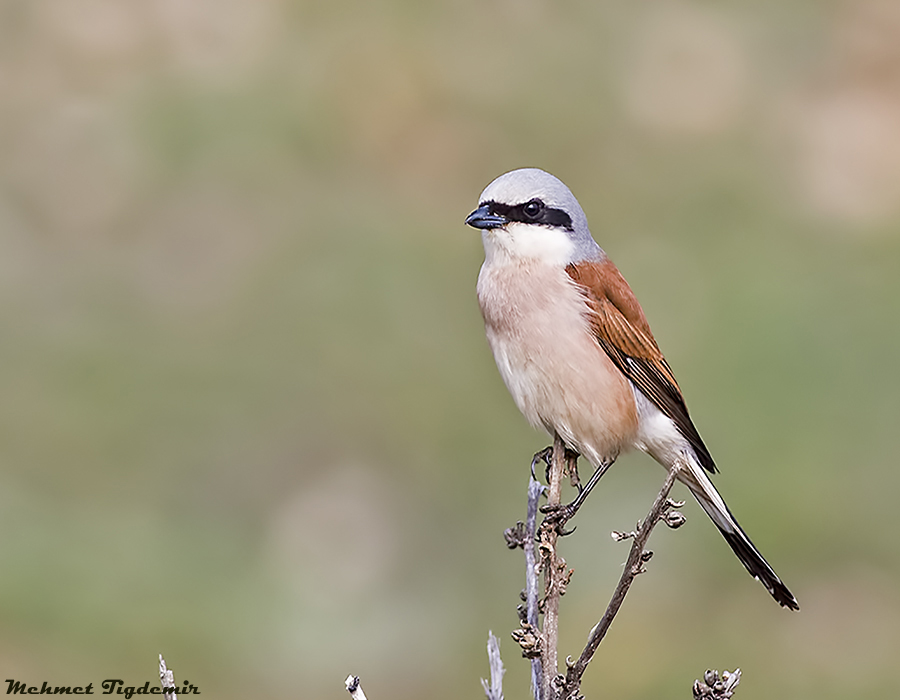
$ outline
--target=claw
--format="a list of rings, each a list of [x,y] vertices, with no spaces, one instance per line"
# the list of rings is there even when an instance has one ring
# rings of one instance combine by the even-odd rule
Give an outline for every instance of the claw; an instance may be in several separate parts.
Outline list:
[[[580,480],[578,470],[578,459],[580,455],[567,447],[565,450],[565,471],[569,477],[570,485],[578,489],[579,494],[584,490]]]
[[[531,470],[532,478],[536,478],[535,472],[537,463],[543,461],[546,465],[548,471],[551,463],[553,447],[549,446],[534,454],[531,465]],[[545,480],[549,482],[549,473],[545,471]]]
[[[571,504],[559,504],[541,506],[540,511],[546,515],[544,523],[553,526],[559,536],[565,536],[570,534],[575,531],[575,526],[570,530],[566,530],[565,526],[570,519],[575,516],[576,508]]]

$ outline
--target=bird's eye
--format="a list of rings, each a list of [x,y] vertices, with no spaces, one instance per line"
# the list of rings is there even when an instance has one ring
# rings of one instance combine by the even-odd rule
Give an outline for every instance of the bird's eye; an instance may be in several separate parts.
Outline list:
[[[534,219],[540,214],[543,208],[543,203],[539,200],[532,200],[523,205],[523,213],[529,218]]]

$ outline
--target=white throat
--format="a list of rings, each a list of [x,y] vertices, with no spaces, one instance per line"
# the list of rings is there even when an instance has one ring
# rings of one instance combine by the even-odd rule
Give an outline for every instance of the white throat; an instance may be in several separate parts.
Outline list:
[[[511,222],[504,227],[493,229],[485,229],[482,234],[486,265],[502,265],[526,261],[543,263],[548,265],[564,267],[572,261],[575,249],[575,245],[564,229],[516,222]]]

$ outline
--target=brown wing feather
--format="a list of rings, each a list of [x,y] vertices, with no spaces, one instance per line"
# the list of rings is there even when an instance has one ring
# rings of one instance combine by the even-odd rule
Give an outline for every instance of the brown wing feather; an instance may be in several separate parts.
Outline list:
[[[693,447],[702,466],[711,472],[716,472],[715,463],[690,418],[683,396],[672,371],[657,345],[641,308],[629,286],[613,263],[607,259],[602,262],[570,264],[566,269],[571,278],[579,285],[592,312],[591,325],[598,342],[613,362],[652,403],[674,422],[679,431]]]

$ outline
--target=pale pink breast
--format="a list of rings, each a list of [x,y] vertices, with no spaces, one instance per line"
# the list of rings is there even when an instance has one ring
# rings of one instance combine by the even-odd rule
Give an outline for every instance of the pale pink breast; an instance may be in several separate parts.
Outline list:
[[[530,262],[501,265],[483,266],[478,280],[478,297],[485,323],[487,337],[500,373],[516,404],[532,425],[557,432],[574,448],[595,464],[604,458],[615,457],[633,444],[638,427],[638,416],[630,383],[613,364],[591,334],[586,318],[587,309],[581,296],[571,279],[562,268]]]

